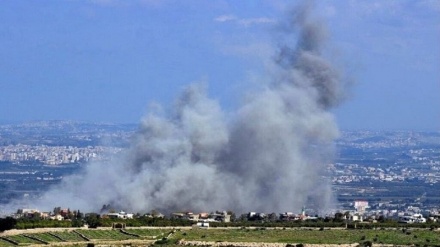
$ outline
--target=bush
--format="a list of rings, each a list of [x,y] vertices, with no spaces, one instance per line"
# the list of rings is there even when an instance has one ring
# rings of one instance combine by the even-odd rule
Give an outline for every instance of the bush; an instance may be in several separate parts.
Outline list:
[[[158,245],[166,244],[170,241],[165,237],[159,240],[155,241],[155,244],[160,244]]]
[[[0,218],[0,232],[7,230],[14,229],[17,223],[17,222],[14,218],[10,217],[6,217],[8,218]]]
[[[373,243],[370,241],[366,241],[362,243],[362,246],[367,247],[372,247]]]

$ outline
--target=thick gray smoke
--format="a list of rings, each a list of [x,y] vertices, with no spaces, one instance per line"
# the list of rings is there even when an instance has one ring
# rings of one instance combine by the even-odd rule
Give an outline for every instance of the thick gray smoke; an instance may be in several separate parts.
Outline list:
[[[66,178],[60,186],[46,193],[41,201],[50,208],[59,205],[76,209],[98,211],[103,204],[110,204],[115,208],[138,212],[144,212],[156,209],[165,212],[176,210],[208,211],[213,210],[234,210],[238,212],[255,211],[272,212],[297,211],[304,205],[323,211],[333,201],[329,182],[321,177],[332,153],[332,143],[339,133],[329,110],[342,101],[345,87],[338,72],[321,55],[322,44],[325,40],[325,28],[311,17],[309,6],[302,6],[289,13],[288,20],[282,29],[287,41],[280,45],[279,53],[273,61],[277,68],[275,77],[262,89],[248,94],[241,107],[227,121],[219,104],[208,97],[203,86],[191,84],[179,98],[173,113],[153,112],[144,118],[127,154],[110,163],[90,164],[82,174]]]

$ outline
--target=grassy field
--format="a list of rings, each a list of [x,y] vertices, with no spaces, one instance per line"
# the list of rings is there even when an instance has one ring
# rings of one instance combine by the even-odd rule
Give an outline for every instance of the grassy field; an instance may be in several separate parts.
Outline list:
[[[382,244],[416,246],[440,246],[440,232],[427,229],[415,229],[407,230],[403,229],[385,230],[365,230],[327,229],[323,230],[315,229],[301,229],[297,228],[277,229],[268,229],[262,228],[250,229],[246,228],[240,229],[184,229],[176,231],[171,237],[167,243],[171,244],[183,239],[190,241],[236,242],[252,242],[304,244],[346,244],[371,242],[373,246]],[[70,231],[46,232],[21,234],[6,236],[4,237],[19,244],[19,246],[34,245],[45,245],[40,241],[35,240],[29,237],[33,237],[46,242],[53,246],[85,246],[89,243],[101,244],[108,242],[118,245],[118,241],[131,241],[136,245],[154,238],[160,240],[167,235],[170,230],[162,229],[151,229],[133,228],[124,230],[128,233],[138,235],[135,236],[123,233],[118,230],[101,230],[97,229],[89,230],[81,229],[76,232]],[[14,244],[0,239],[0,247],[15,246]],[[86,241],[77,233],[81,233],[91,241]]]
[[[133,240],[133,242],[141,242],[144,240],[149,240],[160,239],[164,236],[167,235],[170,230],[158,229],[152,229],[135,228],[131,229],[126,229],[124,233],[118,230],[100,229],[84,229],[73,231],[72,230],[45,232],[20,234],[5,236],[3,237],[16,243],[20,246],[33,245],[43,245],[48,243],[54,246],[60,245],[65,246],[85,246],[89,243],[99,243],[123,241],[128,241]],[[15,246],[14,244],[3,239],[0,239],[0,247]],[[81,234],[90,240],[86,241],[81,235]]]
[[[208,241],[248,242],[292,243],[315,244],[337,244],[360,243],[370,240],[373,244],[378,243],[400,245],[430,245],[440,245],[440,233],[428,230],[411,230],[411,232],[399,230],[350,230],[334,229],[321,231],[317,229],[309,230],[302,229],[268,230],[261,228],[255,229],[204,229],[181,231],[176,234],[173,238],[184,238],[185,240]]]
[[[87,238],[91,240],[124,240],[137,238],[135,237],[130,235],[124,234],[117,230],[78,230],[76,231],[82,234]]]
[[[55,235],[56,236],[64,241],[69,242],[77,242],[84,241],[84,239],[79,236],[79,235],[72,231],[63,231],[61,232],[51,232],[51,235]],[[41,234],[42,233],[38,233],[37,235]]]

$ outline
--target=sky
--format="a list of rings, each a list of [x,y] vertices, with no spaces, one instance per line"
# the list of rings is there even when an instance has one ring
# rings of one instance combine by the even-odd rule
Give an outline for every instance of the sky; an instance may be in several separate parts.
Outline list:
[[[259,81],[270,77],[272,62],[278,49],[280,22],[289,10],[300,2],[272,0],[250,1],[196,0],[182,1],[162,0],[100,0],[28,1],[2,0],[0,4],[0,123],[11,123],[47,120],[69,120],[91,122],[138,123],[155,104],[171,110],[177,95],[190,83],[206,83],[210,97],[218,100],[225,112],[234,112],[247,93],[260,87]],[[340,1],[322,0],[314,2],[315,14],[328,29],[326,56],[353,82],[348,89],[347,98],[333,113],[341,130],[407,130],[440,131],[440,0]]]

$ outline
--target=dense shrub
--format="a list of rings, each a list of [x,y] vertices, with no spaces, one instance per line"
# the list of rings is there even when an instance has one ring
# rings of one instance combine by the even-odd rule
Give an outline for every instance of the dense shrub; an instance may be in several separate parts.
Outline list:
[[[6,217],[8,218],[0,218],[0,232],[2,232],[6,230],[9,230],[15,228],[17,222],[14,218],[10,217]]]
[[[370,241],[364,241],[362,244],[362,246],[367,247],[372,247],[373,243]]]
[[[29,219],[21,218],[23,219],[18,219],[15,226],[16,229],[23,229],[44,228],[48,228],[67,227],[71,227],[72,225],[71,221],[61,221],[42,219]]]

